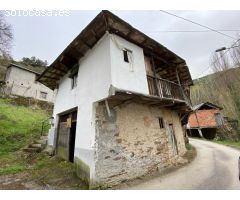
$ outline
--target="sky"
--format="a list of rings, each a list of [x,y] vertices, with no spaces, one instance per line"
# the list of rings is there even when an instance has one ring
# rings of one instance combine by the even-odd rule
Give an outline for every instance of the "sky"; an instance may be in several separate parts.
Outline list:
[[[136,28],[143,32],[163,45],[181,57],[186,60],[188,66],[193,79],[203,76],[211,72],[210,63],[211,56],[215,50],[225,46],[229,48],[237,38],[240,31],[240,11],[180,11],[172,10],[167,12],[169,12],[217,30],[235,30],[222,32],[236,38],[235,40],[212,31],[205,32],[207,29],[159,11],[115,11],[112,12]],[[47,60],[50,65],[67,46],[86,26],[100,11],[95,11],[69,11],[69,16],[34,17],[32,16],[7,16],[5,20],[12,25],[14,36],[12,51],[12,56],[15,60],[19,60],[23,57],[29,57],[34,56],[43,60]],[[168,32],[170,31],[204,31],[202,32]]]

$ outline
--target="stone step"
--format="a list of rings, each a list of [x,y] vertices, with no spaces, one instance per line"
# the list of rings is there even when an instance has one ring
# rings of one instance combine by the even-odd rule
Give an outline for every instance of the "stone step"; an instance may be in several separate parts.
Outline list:
[[[21,149],[26,152],[32,153],[37,152],[41,152],[41,148],[38,148],[29,147]]]
[[[32,148],[43,148],[43,144],[39,143],[32,143],[34,144],[30,144],[29,147]]]
[[[34,143],[37,144],[47,145],[48,140],[44,139],[45,140],[41,139],[39,140],[35,140]]]
[[[48,136],[41,136],[40,139],[43,140],[48,140]]]

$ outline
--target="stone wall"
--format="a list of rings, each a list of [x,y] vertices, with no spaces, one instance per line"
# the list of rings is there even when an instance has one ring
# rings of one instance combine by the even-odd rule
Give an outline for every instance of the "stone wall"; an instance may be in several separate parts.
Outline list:
[[[186,152],[184,141],[183,133],[179,118],[176,112],[170,110],[160,109],[139,104],[132,103],[119,106],[111,111],[111,117],[108,116],[105,105],[99,105],[96,110],[96,140],[95,163],[95,184],[102,186],[109,186],[113,185],[148,174],[157,170],[160,171],[174,163],[178,157],[178,155],[174,155],[174,153],[168,130],[168,124],[173,124],[174,129],[177,142],[178,154],[182,155]],[[165,128],[160,129],[158,117],[161,117],[164,119]]]

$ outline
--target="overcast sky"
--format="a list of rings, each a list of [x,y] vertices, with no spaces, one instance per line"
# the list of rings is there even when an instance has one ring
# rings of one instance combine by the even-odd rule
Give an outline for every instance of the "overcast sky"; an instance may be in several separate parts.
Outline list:
[[[191,74],[194,79],[207,74],[210,70],[206,70],[209,66],[211,54],[220,47],[224,46],[228,47],[232,44],[234,40],[214,32],[163,32],[166,31],[187,31],[191,30],[203,31],[208,30],[203,28],[162,12],[158,11],[110,11],[112,12],[138,29],[159,42],[180,56],[185,59],[190,69]],[[62,51],[100,11],[70,11],[70,16],[60,17],[6,17],[6,20],[12,25],[14,32],[14,43],[12,51],[12,55],[14,59],[18,60],[24,57],[28,57],[35,56],[41,59],[47,60],[50,65]],[[240,11],[168,11],[183,17],[218,30],[239,30],[231,32],[223,32],[236,38],[240,31]]]

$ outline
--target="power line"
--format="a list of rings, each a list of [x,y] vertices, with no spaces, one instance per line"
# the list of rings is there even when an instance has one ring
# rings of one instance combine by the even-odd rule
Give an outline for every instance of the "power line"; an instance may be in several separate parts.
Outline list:
[[[161,30],[157,31],[157,30],[155,31],[145,31],[143,32],[154,33],[166,33],[164,32],[169,33],[192,33],[207,32],[214,32],[210,30]],[[229,32],[240,32],[240,30],[218,30],[216,31]]]
[[[214,29],[204,25],[198,23],[193,21],[177,15],[173,14],[163,10],[160,10],[160,12],[167,13],[165,14],[171,15],[173,16],[189,22],[194,24],[205,28],[217,33],[229,38],[236,40],[235,39],[235,38],[231,36],[226,34]]]

